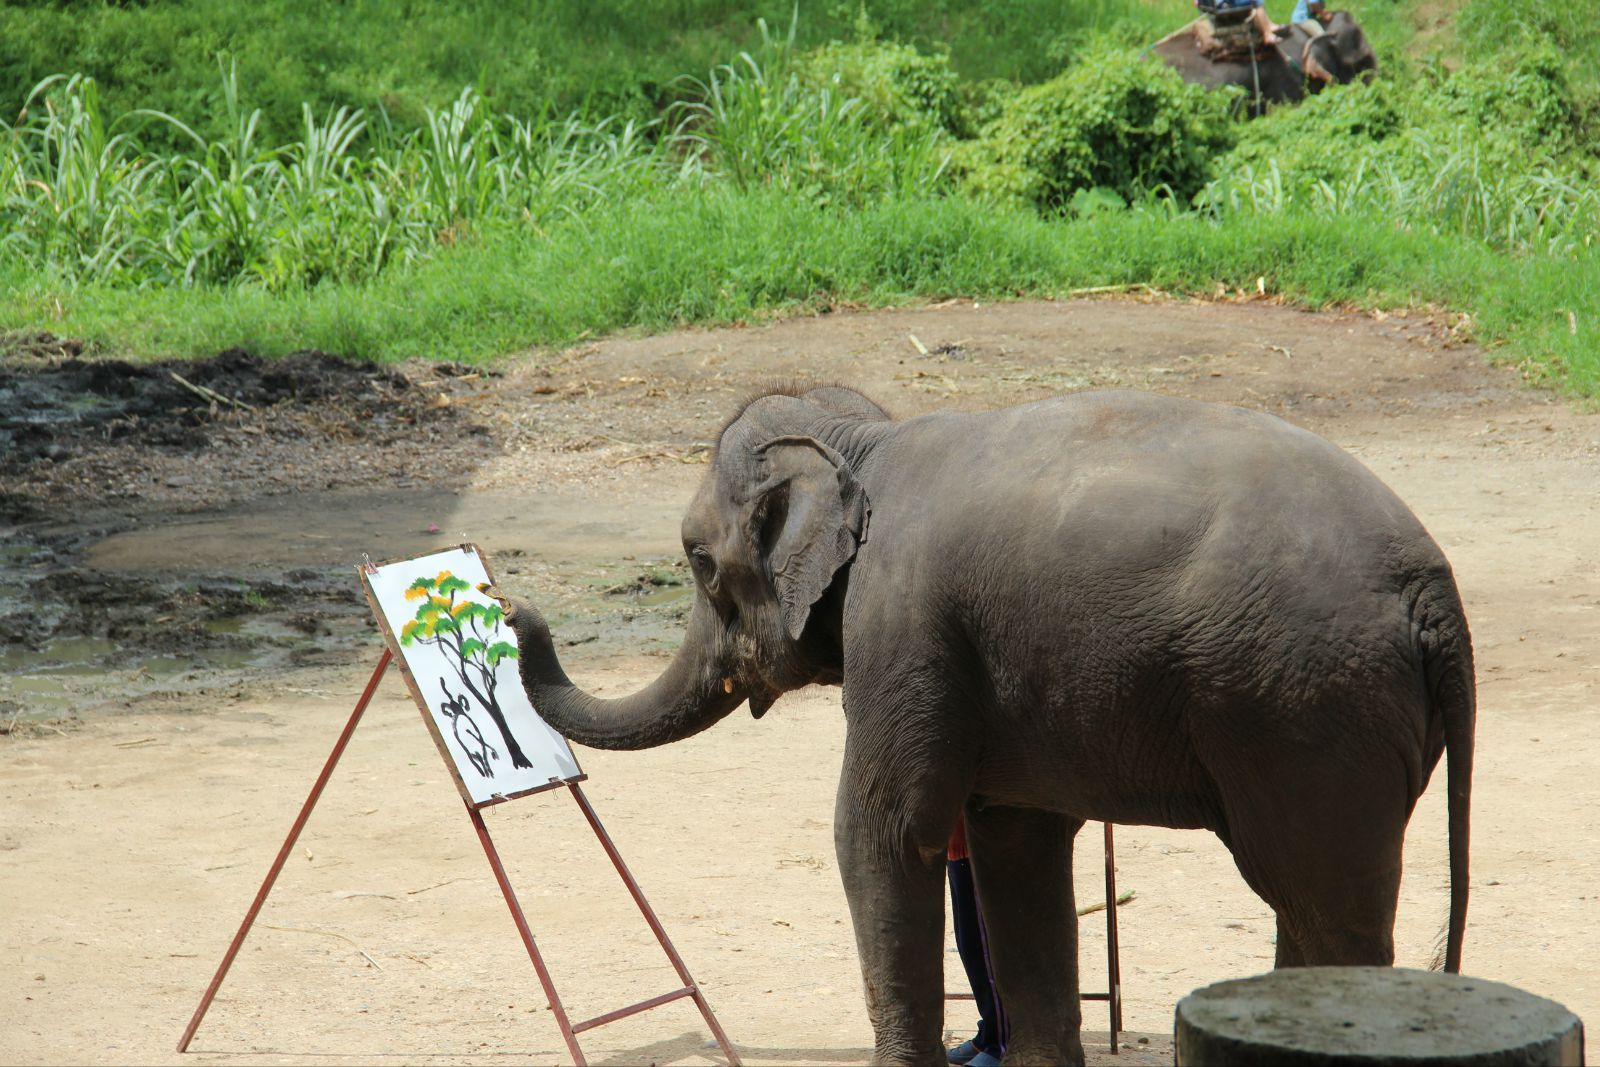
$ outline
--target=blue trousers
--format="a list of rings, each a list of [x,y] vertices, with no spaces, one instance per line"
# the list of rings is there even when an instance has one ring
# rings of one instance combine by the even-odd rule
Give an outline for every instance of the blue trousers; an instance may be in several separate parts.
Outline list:
[[[952,909],[952,919],[957,949],[980,1015],[977,1032],[973,1040],[980,1049],[997,1057],[1001,1056],[1007,1036],[1004,1014],[993,982],[986,949],[986,943],[969,859],[947,861],[947,873]]]

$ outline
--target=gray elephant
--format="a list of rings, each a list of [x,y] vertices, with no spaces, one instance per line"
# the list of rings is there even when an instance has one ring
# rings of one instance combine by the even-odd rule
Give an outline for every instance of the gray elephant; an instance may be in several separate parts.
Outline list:
[[[1378,67],[1375,53],[1356,20],[1348,12],[1334,12],[1321,19],[1322,33],[1313,36],[1301,23],[1284,27],[1285,38],[1260,48],[1253,59],[1248,55],[1228,57],[1208,54],[1204,20],[1198,20],[1151,46],[1151,51],[1180,73],[1185,80],[1211,88],[1236,86],[1246,90],[1246,105],[1252,114],[1260,115],[1269,104],[1296,102],[1330,84],[1343,84],[1372,74]]]
[[[1441,754],[1447,752],[1450,895],[1445,967],[1459,969],[1465,920],[1475,689],[1469,631],[1448,562],[1412,513],[1372,474],[1329,442],[1272,417],[1235,408],[1130,392],[1085,393],[982,414],[942,413],[896,422],[858,392],[832,387],[767,394],[748,403],[721,429],[713,463],[681,526],[697,589],[686,640],[663,674],[635,696],[605,701],[578,690],[561,669],[544,619],[525,601],[507,601],[524,685],[538,711],[559,733],[590,747],[639,750],[702,732],[745,702],[759,719],[781,694],[812,683],[842,685],[847,736],[834,823],[838,860],[854,923],[879,1062],[942,1063],[943,877],[946,840],[963,812],[996,978],[1013,1029],[1006,1063],[1083,1062],[1071,848],[1084,820],[1210,829],[1229,847],[1245,880],[1277,913],[1276,965],[1391,964],[1404,828]]]

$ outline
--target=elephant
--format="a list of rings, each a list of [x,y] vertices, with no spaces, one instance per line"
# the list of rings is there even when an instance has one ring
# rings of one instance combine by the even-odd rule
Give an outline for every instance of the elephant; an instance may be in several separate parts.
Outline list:
[[[1306,73],[1308,89],[1315,93],[1328,84],[1346,84],[1359,78],[1369,79],[1378,69],[1377,59],[1369,41],[1352,15],[1347,12],[1333,12],[1323,22],[1324,32],[1311,37],[1299,23],[1291,27],[1296,36],[1283,45],[1291,50],[1300,47],[1301,63]]]
[[[1345,84],[1359,77],[1370,77],[1378,67],[1375,52],[1355,19],[1348,12],[1333,12],[1323,20],[1323,32],[1314,36],[1299,22],[1286,26],[1284,39],[1261,48],[1256,57],[1224,58],[1207,55],[1202,47],[1205,37],[1203,20],[1198,20],[1152,45],[1150,50],[1188,81],[1211,88],[1237,86],[1247,91],[1250,114],[1261,115],[1269,104],[1296,102],[1330,84]]]
[[[846,735],[834,826],[837,857],[853,922],[878,1062],[943,1063],[943,878],[946,841],[963,815],[997,986],[1012,1028],[1006,1063],[1083,1063],[1071,848],[1085,820],[1211,830],[1226,844],[1245,880],[1277,913],[1276,965],[1391,964],[1405,826],[1441,755],[1448,754],[1449,911],[1443,965],[1459,971],[1465,922],[1475,690],[1470,633],[1449,562],[1418,520],[1376,476],[1328,441],[1265,413],[1133,391],[1083,392],[987,413],[938,412],[898,421],[857,391],[828,386],[777,389],[746,402],[717,434],[714,457],[681,525],[696,592],[682,645],[660,676],[634,695],[602,700],[577,688],[560,666],[547,622],[528,601],[499,595],[517,642],[520,679],[539,715],[573,742],[604,749],[642,749],[691,737],[745,704],[759,720],[781,695],[810,684],[841,686]]]

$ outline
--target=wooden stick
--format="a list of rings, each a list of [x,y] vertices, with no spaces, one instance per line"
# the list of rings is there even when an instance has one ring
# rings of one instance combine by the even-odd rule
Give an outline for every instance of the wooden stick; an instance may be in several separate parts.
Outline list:
[[[169,375],[173,380],[199,397],[213,403],[232,405],[241,409],[249,411],[256,410],[253,406],[238,399],[226,396],[208,388],[191,382],[175,372],[169,370]]]

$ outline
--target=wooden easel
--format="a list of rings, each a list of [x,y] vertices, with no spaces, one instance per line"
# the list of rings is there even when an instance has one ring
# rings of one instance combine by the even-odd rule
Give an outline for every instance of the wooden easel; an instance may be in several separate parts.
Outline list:
[[[538,977],[573,1062],[581,1067],[588,1063],[577,1040],[578,1034],[687,997],[692,999],[731,1064],[741,1063],[735,1050],[578,783],[587,777],[580,772],[567,779],[552,779],[545,785],[518,793],[515,797],[499,796],[474,804],[462,789],[466,809]],[[682,982],[681,988],[581,1021],[570,1021],[480,811],[484,806],[565,787],[571,794]],[[387,669],[398,654],[393,635],[385,626],[386,648],[321,771],[178,1044],[177,1052],[185,1053],[214,998]],[[461,786],[460,777],[413,678],[402,663],[400,668],[447,765]]]

